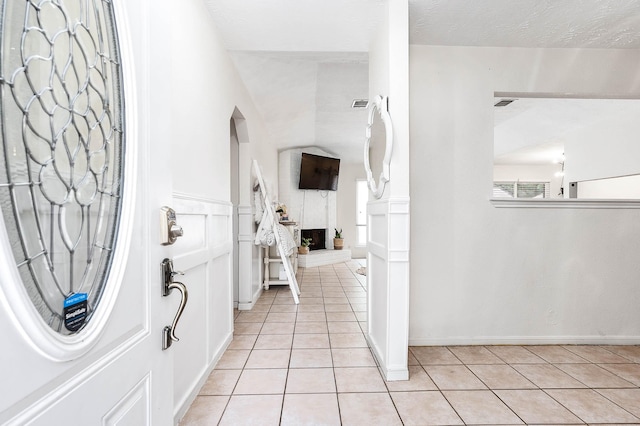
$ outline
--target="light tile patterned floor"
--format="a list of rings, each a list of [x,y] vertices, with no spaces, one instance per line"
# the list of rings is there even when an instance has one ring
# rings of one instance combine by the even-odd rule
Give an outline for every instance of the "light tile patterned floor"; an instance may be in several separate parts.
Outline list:
[[[262,296],[252,311],[236,313],[234,339],[180,425],[355,425],[570,424],[640,424],[640,346],[505,346],[411,347],[409,353],[410,381],[385,382],[379,372],[363,335],[366,325],[364,277],[353,272],[362,265],[352,262],[298,271],[301,290],[300,306],[294,305],[287,286],[273,287]]]

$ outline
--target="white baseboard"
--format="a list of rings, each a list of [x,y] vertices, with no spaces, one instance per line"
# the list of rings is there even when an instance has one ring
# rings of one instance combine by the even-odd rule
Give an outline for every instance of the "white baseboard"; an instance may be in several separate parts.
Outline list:
[[[409,338],[409,346],[452,346],[475,345],[557,345],[561,344],[606,345],[636,345],[640,344],[640,336],[494,336],[485,336],[481,337],[456,337],[434,338]]]
[[[398,367],[394,366],[386,366],[386,365],[378,347],[370,338],[368,334],[365,334],[365,337],[379,369],[383,377],[388,381],[394,381],[409,380],[409,375],[408,366],[402,366]]]
[[[238,310],[252,310],[252,309],[255,305],[255,304],[261,295],[263,291],[263,287],[259,285],[258,289],[254,295],[253,294],[252,302],[240,303],[239,302],[237,306]]]
[[[404,381],[409,380],[409,373],[408,368],[401,368],[395,369],[391,368],[387,369],[380,367],[380,371],[387,381]]]

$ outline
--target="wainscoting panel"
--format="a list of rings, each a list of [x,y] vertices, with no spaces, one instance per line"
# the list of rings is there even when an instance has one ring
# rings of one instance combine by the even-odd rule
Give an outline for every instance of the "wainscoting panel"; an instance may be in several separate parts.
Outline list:
[[[368,220],[368,253],[367,257],[368,327],[367,339],[387,380],[408,380],[408,368],[407,351],[408,347],[409,265],[409,198],[390,198],[371,202],[367,204]]]
[[[176,328],[176,335],[181,339],[170,348],[174,353],[174,419],[180,419],[195,398],[200,388],[232,339],[233,323],[232,237],[232,221],[233,207],[230,203],[206,199],[180,194],[174,194],[173,207],[176,211],[177,223],[183,227],[184,233],[171,248],[173,253],[174,269],[184,272],[184,276],[177,276],[176,281],[184,282],[189,292],[189,299],[182,317]],[[176,309],[179,297],[172,294],[168,298],[175,299]]]

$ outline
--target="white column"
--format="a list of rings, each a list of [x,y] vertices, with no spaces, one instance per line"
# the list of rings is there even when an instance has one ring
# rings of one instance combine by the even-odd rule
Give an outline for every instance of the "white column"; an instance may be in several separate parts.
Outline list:
[[[368,202],[368,253],[367,276],[368,340],[386,380],[408,380],[409,289],[410,285],[409,251],[410,243],[409,200],[409,72],[408,7],[408,0],[389,0],[388,13],[373,44],[370,53],[370,99],[377,95],[389,97],[389,112],[393,126],[393,146],[390,167],[390,179],[380,200]]]

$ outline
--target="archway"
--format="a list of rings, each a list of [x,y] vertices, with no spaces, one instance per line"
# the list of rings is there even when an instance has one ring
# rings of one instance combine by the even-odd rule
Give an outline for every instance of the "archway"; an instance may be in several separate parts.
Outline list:
[[[254,226],[251,202],[252,187],[251,182],[251,167],[250,142],[246,120],[241,112],[235,108],[230,119],[230,192],[230,199],[234,207],[233,222],[233,240],[234,248],[233,259],[234,306],[241,310],[248,310],[252,308],[260,290],[259,279],[259,248],[253,244],[253,232]]]

